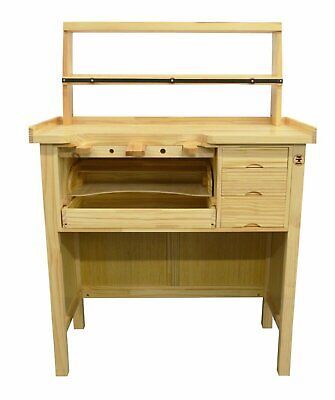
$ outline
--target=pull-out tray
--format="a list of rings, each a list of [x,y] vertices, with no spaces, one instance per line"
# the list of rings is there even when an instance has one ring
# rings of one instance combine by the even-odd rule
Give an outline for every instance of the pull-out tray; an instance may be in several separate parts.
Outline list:
[[[201,197],[196,197],[165,195],[156,194],[154,195],[136,193],[132,198],[128,193],[126,197],[123,193],[120,194],[81,197],[77,197],[72,200],[69,205],[63,207],[62,212],[63,228],[79,230],[92,229],[150,229],[165,230],[203,228],[215,228],[216,210],[214,206],[208,206],[208,199]]]

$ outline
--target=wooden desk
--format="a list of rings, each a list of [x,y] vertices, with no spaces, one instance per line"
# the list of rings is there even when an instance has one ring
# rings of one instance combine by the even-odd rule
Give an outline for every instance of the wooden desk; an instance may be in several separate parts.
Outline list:
[[[98,297],[263,297],[262,327],[271,328],[273,318],[279,329],[278,374],[289,375],[291,343],[305,154],[305,145],[316,141],[316,128],[281,116],[281,24],[276,24],[112,23],[65,23],[64,28],[64,71],[63,88],[64,115],[31,127],[29,133],[30,143],[40,143],[55,353],[56,375],[68,375],[67,329],[73,319],[75,329],[84,328],[83,298]],[[169,84],[226,83],[264,84],[264,79],[272,86],[271,116],[267,118],[117,118],[73,117],[72,112],[72,88],[74,84],[86,84],[87,77],[72,75],[72,33],[81,31],[192,32],[265,32],[273,34],[273,75],[250,83],[250,77],[175,77],[167,83],[165,76],[127,77],[104,76],[94,83],[143,83],[143,79],[149,79],[150,83]]]

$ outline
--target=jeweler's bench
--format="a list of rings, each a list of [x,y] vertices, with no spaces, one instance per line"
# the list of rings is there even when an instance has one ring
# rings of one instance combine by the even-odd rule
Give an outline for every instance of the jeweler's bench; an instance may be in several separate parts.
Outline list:
[[[56,375],[67,375],[68,369],[67,331],[72,319],[76,328],[84,328],[83,297],[191,297],[258,296],[263,298],[262,321],[263,328],[271,328],[273,318],[279,328],[278,371],[280,375],[289,375],[293,316],[305,154],[305,144],[316,142],[316,129],[310,126],[281,116],[282,70],[281,23],[81,23],[64,23],[63,92],[63,116],[32,126],[29,132],[30,143],[40,143],[55,353]],[[72,71],[72,38],[74,32],[162,32],[271,33],[273,38],[272,58],[273,68],[271,75],[75,75]],[[271,84],[271,115],[267,118],[229,118],[73,117],[73,87],[78,84]]]

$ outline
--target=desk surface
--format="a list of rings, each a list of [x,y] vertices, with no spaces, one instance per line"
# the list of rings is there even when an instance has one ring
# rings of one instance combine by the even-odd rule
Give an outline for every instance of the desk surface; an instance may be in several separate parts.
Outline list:
[[[135,138],[150,145],[159,144],[180,144],[186,141],[196,141],[205,145],[238,144],[307,144],[316,142],[316,129],[311,126],[289,118],[282,118],[282,122],[278,127],[271,124],[270,118],[248,117],[243,118],[205,117],[75,117],[72,124],[64,125],[61,116],[30,127],[29,132],[29,142],[34,143],[48,144],[85,143],[112,143],[116,145],[126,144]]]

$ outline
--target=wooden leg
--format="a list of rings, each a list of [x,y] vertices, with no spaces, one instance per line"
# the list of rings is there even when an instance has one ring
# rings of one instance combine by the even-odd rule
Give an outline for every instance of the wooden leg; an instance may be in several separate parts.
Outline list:
[[[286,254],[284,260],[284,271],[282,292],[281,309],[279,327],[279,338],[278,351],[277,370],[279,375],[289,376],[290,374],[291,353],[293,320],[294,309],[295,287],[297,264],[297,240],[296,233],[293,238],[289,231],[286,246]]]
[[[57,196],[55,192],[56,184],[58,178],[57,173],[57,148],[51,145],[41,145],[41,160],[45,219],[47,246],[51,304],[54,346],[56,376],[63,376],[68,375],[69,369],[67,335],[67,328],[65,318],[65,299],[64,286],[63,267],[60,238],[58,231],[58,227],[60,215],[60,211],[57,206]]]
[[[262,317],[261,321],[263,329],[264,328],[272,328],[272,314],[269,306],[266,300],[263,297],[262,312]]]
[[[74,314],[73,321],[73,322],[74,329],[84,329],[85,325],[84,312],[84,304],[83,299],[81,299]]]
[[[279,335],[278,354],[277,369],[279,375],[290,375],[291,350],[295,292],[299,241],[300,223],[303,183],[304,165],[292,164],[291,187],[290,213],[289,218],[289,229],[287,234],[284,259],[283,264],[283,273],[281,297],[280,317],[279,326]],[[305,151],[305,146],[293,146],[293,157],[297,154],[301,155],[304,161]]]
[[[262,314],[261,323],[263,328],[272,328],[272,313],[268,303],[266,299],[268,295],[268,290],[270,274],[271,262],[271,252],[272,234],[268,232],[267,237],[267,262],[264,281],[264,294],[262,306]]]
[[[76,274],[77,286],[77,290],[81,293],[81,278],[80,255],[80,238],[79,233],[76,233],[74,237],[74,245],[75,258]],[[74,329],[84,329],[85,325],[84,312],[84,303],[83,298],[81,298],[78,305],[73,317],[73,323]]]

